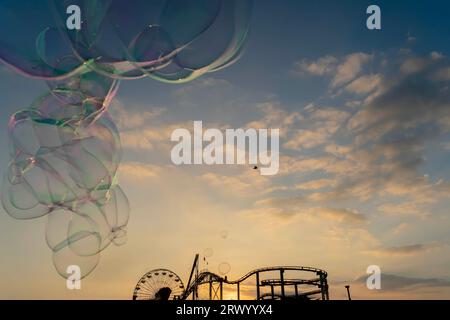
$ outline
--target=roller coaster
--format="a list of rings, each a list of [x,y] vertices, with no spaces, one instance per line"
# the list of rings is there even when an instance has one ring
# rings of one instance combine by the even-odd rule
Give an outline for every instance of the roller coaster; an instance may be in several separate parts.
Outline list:
[[[199,255],[196,254],[187,285],[183,285],[181,278],[171,271],[166,269],[156,269],[144,274],[138,282],[133,293],[133,300],[237,300],[249,300],[253,299],[260,300],[329,300],[327,272],[317,268],[301,266],[278,266],[261,268],[253,270],[236,280],[231,280],[206,270],[199,271]]]

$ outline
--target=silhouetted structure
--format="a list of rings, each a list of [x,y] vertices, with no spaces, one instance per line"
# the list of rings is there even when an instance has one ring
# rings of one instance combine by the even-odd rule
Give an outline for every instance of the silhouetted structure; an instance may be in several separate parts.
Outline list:
[[[348,300],[352,300],[351,297],[350,291],[350,287],[351,286],[347,285],[345,287],[347,291],[348,299]]]
[[[171,271],[166,269],[155,269],[145,274],[141,277],[134,290],[133,295],[133,300],[170,300],[179,299],[184,293],[184,286],[181,278]]]
[[[298,300],[298,301],[315,299],[320,300],[329,300],[328,284],[327,279],[327,272],[323,270],[311,267],[297,266],[281,266],[261,268],[250,271],[242,277],[236,280],[229,280],[207,270],[199,272],[199,256],[198,253],[195,257],[186,289],[179,294],[174,295],[169,293],[170,299],[199,299],[199,292],[201,288],[206,288],[207,295],[202,299],[217,300],[224,300],[224,288],[226,285],[228,295],[234,292],[237,300],[241,300],[243,289],[246,293],[244,298],[249,299],[249,291],[254,292],[254,298],[257,300]],[[143,291],[139,289],[142,285],[142,279],[146,282],[145,275],[140,281],[136,287],[133,299],[144,298],[152,299],[150,296],[142,295]],[[178,278],[181,284],[180,289],[182,286],[181,279]]]
[[[190,298],[195,299],[198,297],[199,286],[208,285],[209,300],[223,300],[223,289],[224,285],[230,285],[235,287],[237,300],[241,300],[241,289],[244,282],[254,276],[255,280],[253,284],[256,293],[255,300],[278,299],[290,299],[307,300],[312,299],[319,295],[319,299],[324,300],[329,300],[327,277],[327,273],[323,270],[309,267],[293,266],[279,266],[256,269],[251,271],[237,280],[231,281],[208,271],[201,272],[187,288],[181,298],[186,299]],[[285,273],[289,271],[292,273],[312,273],[314,277],[306,279],[302,277],[289,278],[285,277]],[[262,279],[265,274],[269,274],[269,278]],[[246,284],[248,292],[251,285]]]

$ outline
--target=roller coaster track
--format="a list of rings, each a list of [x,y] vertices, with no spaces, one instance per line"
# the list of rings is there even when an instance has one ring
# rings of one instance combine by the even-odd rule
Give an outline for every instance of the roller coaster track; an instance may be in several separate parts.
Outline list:
[[[300,294],[305,296],[310,294],[323,293],[322,290],[326,290],[326,297],[328,297],[328,290],[326,282],[327,272],[318,268],[299,266],[276,266],[272,267],[266,267],[252,270],[237,280],[229,280],[209,271],[201,271],[189,285],[180,299],[185,299],[195,292],[195,291],[201,284],[222,283],[233,285],[237,285],[254,275],[257,275],[257,287],[268,286],[282,286],[307,284],[319,286],[322,289]],[[279,271],[282,273],[285,271],[302,271],[314,273],[319,276],[319,278],[307,279],[281,279],[265,280],[259,281],[258,276],[260,273],[269,272],[272,271]],[[265,294],[258,297],[262,299],[269,295]]]

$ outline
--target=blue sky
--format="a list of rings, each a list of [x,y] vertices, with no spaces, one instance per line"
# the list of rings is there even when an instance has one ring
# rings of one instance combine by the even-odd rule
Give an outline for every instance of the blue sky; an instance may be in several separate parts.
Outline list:
[[[132,206],[127,245],[106,250],[95,272],[84,280],[84,289],[77,293],[65,290],[64,281],[53,269],[49,250],[44,241],[45,218],[34,221],[15,221],[0,210],[0,251],[4,259],[0,289],[2,298],[129,298],[135,281],[145,272],[163,265],[186,278],[193,254],[211,247],[215,251],[208,264],[212,270],[225,260],[232,266],[229,278],[237,278],[252,268],[273,264],[313,265],[328,270],[333,284],[331,298],[345,298],[342,281],[353,284],[356,298],[450,298],[450,243],[448,210],[450,191],[450,143],[450,100],[447,91],[450,80],[450,27],[445,14],[450,8],[447,1],[377,1],[382,11],[382,31],[370,31],[365,28],[367,1],[259,1],[254,3],[250,34],[244,55],[236,64],[183,85],[169,85],[149,79],[123,81],[111,108],[111,113],[119,128],[125,153],[120,173],[121,183]],[[246,167],[174,167],[170,161],[170,133],[174,128],[191,126],[193,120],[203,120],[208,127],[265,127],[281,129],[281,167],[279,176],[262,177]],[[0,91],[3,97],[0,112],[0,173],[7,167],[7,124],[9,115],[27,106],[47,88],[42,81],[23,77],[1,67],[0,72]],[[386,274],[386,288],[376,292],[368,291],[361,280],[367,266],[378,264]],[[229,233],[226,239],[219,235],[224,229]],[[40,289],[44,284],[49,288],[45,294]]]

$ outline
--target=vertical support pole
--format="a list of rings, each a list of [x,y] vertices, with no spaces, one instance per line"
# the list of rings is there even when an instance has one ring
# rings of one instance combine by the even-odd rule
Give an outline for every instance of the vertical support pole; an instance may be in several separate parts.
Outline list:
[[[196,254],[194,260],[194,261],[186,288],[191,288],[189,287],[193,284],[192,283],[191,281],[195,282],[196,279],[192,279],[195,273],[195,278],[199,277],[198,276],[198,266],[199,254]],[[194,300],[198,293],[197,292],[197,286],[195,286],[193,291],[192,292],[193,296],[192,299]]]
[[[256,272],[256,287],[257,295],[256,300],[259,300],[260,298],[260,289],[259,285],[260,287],[259,278],[259,272]]]
[[[282,298],[285,298],[285,289],[284,284],[285,286],[284,281],[284,269],[280,269],[280,273],[281,289],[281,294]]]
[[[237,300],[240,300],[240,284],[238,281],[237,286]]]
[[[298,284],[295,284],[295,296],[297,299],[298,295]]]
[[[195,279],[194,281],[198,279],[199,269],[199,265],[198,258],[197,256],[197,260],[195,274]],[[198,299],[198,286],[196,283],[195,290],[195,295],[197,301]],[[198,254],[197,255],[198,257]]]
[[[220,300],[223,300],[223,283],[221,279],[220,282]]]
[[[321,294],[322,300],[326,300],[325,291],[326,290],[324,280],[323,274],[321,271],[319,275],[320,279],[320,284]]]
[[[328,284],[326,279],[326,300],[329,300],[329,289]]]
[[[212,281],[210,278],[209,283],[209,300],[212,300]]]
[[[274,298],[274,287],[275,286],[271,285],[271,295],[272,301]]]
[[[350,287],[351,286],[347,285],[345,286],[346,290],[347,288],[348,300],[353,300],[351,298],[350,291]]]

